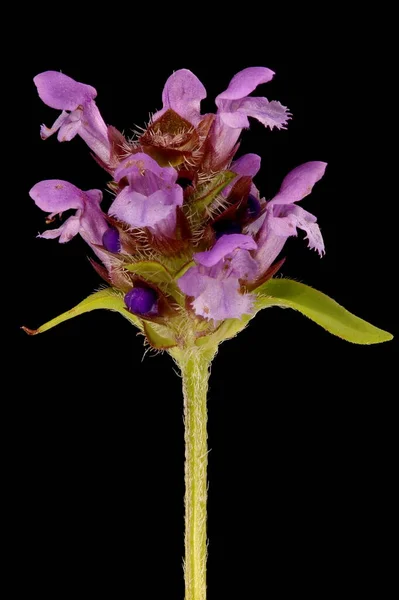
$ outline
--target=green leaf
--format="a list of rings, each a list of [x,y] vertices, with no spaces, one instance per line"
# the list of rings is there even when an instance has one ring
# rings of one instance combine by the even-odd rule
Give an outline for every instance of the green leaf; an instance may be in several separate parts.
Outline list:
[[[153,348],[164,350],[176,347],[177,343],[173,333],[166,326],[155,323],[151,323],[147,321],[144,324],[144,333],[146,334],[148,341]]]
[[[125,307],[123,297],[111,287],[94,293],[70,310],[49,321],[34,331],[23,326],[24,331],[30,335],[35,335],[46,331],[65,321],[90,311],[98,309],[106,309],[116,311],[126,318],[136,326],[142,330],[143,326],[139,318],[129,312]]]
[[[189,202],[196,212],[201,212],[211,204],[217,196],[237,175],[231,171],[223,171],[218,174],[209,181],[198,186],[197,187],[193,195],[189,197]]]
[[[169,284],[173,281],[173,277],[169,272],[164,265],[156,261],[139,261],[137,262],[123,265],[125,266],[123,267],[132,272],[153,284],[165,283]]]
[[[370,344],[379,343],[391,340],[393,336],[389,333],[374,326],[349,312],[328,296],[304,284],[288,279],[271,279],[256,290],[258,297],[255,304],[256,310],[272,306],[288,307],[297,310],[333,334],[352,343],[363,344]]]

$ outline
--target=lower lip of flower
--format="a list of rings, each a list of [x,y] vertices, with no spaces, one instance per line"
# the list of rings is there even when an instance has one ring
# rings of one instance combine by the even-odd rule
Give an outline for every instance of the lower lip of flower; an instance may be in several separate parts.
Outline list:
[[[125,303],[129,311],[136,314],[146,314],[154,311],[156,307],[157,299],[157,294],[152,288],[140,286],[136,286],[125,295]]]

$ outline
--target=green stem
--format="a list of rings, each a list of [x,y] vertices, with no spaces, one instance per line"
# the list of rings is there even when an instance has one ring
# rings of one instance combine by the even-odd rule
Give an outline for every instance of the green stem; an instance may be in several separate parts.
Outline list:
[[[206,600],[206,575],[207,541],[206,527],[207,515],[207,465],[208,459],[207,436],[207,395],[210,361],[202,353],[198,347],[188,352],[180,362],[180,366],[183,380],[185,435],[185,487],[185,560],[184,564],[185,582],[185,600]]]

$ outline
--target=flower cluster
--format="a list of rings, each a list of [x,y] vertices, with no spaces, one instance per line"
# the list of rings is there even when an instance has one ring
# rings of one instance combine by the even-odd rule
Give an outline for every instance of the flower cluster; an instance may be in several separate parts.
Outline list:
[[[96,189],[84,191],[63,180],[47,180],[36,184],[29,192],[36,205],[49,214],[48,222],[72,208],[76,212],[57,227],[43,232],[41,238],[58,238],[62,244],[80,233],[101,262],[91,261],[94,267],[113,289],[123,296],[125,309],[142,320],[168,325],[183,314],[197,325],[197,331],[209,331],[225,320],[252,314],[257,288],[274,275],[283,261],[276,261],[288,237],[297,235],[299,228],[306,233],[309,247],[324,255],[324,244],[316,218],[296,203],[310,193],[314,185],[324,174],[326,163],[314,161],[302,164],[286,176],[277,195],[268,202],[262,197],[253,180],[260,168],[260,156],[248,153],[236,159],[241,131],[249,126],[249,118],[255,118],[268,128],[284,129],[291,115],[280,102],[250,95],[258,86],[271,80],[274,73],[265,67],[246,68],[233,77],[227,89],[216,97],[217,113],[202,115],[200,103],[207,96],[204,86],[191,71],[183,69],[176,72],[166,82],[162,95],[163,107],[153,115],[148,126],[138,138],[128,139],[113,127],[106,125],[95,103],[96,90],[61,73],[49,71],[37,75],[34,80],[40,97],[48,106],[62,111],[50,129],[42,124],[41,135],[44,140],[58,131],[58,141],[69,141],[78,134],[87,143],[97,161],[110,175],[109,189],[113,196],[107,211],[103,209],[102,192]]]

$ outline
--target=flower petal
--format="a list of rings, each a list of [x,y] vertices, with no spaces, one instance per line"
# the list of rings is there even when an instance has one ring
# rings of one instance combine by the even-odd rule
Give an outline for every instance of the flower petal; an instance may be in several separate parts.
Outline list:
[[[270,201],[274,204],[290,204],[299,201],[309,194],[310,194],[315,183],[321,179],[324,174],[327,164],[328,163],[317,161],[312,161],[303,164],[292,170],[284,179],[277,195]]]
[[[79,131],[79,134],[93,152],[106,164],[109,162],[111,153],[111,144],[108,135],[108,129],[95,102],[88,102],[83,108],[81,119],[81,127]]]
[[[240,177],[247,176],[254,177],[258,172],[260,168],[261,160],[261,156],[251,153],[244,155],[232,163],[230,170],[238,175],[231,183],[223,189],[222,194],[223,197],[227,197],[231,191],[233,187]],[[251,191],[256,197],[259,197],[259,192],[254,184],[252,182]]]
[[[263,67],[249,67],[236,74],[231,81],[226,91],[216,97],[216,104],[219,106],[218,100],[234,100],[244,98],[254,90],[255,90],[258,85],[269,82],[274,77],[274,72],[267,68]]]
[[[183,192],[180,186],[175,186],[176,189],[172,190],[169,194],[163,190],[159,190],[148,197],[127,187],[122,190],[109,209],[109,214],[116,217],[120,220],[125,222],[133,227],[155,227],[171,215],[175,215],[176,209],[176,205],[181,205],[183,201]]]
[[[299,206],[295,205],[290,205],[289,208],[290,212],[289,216],[293,219],[297,227],[305,231],[307,236],[304,238],[308,240],[308,247],[317,251],[321,258],[325,253],[325,248],[322,236],[316,217]]]
[[[242,294],[239,290],[239,284],[237,280],[232,278],[220,281],[204,275],[206,286],[202,294],[196,298],[192,304],[196,314],[208,319],[212,319],[218,321],[230,318],[240,318],[245,314],[250,314],[253,308],[254,296],[251,294]]]
[[[192,305],[197,315],[216,321],[223,320],[227,318],[239,318],[244,314],[251,313],[253,304],[254,297],[250,294],[243,294],[239,291],[240,285],[237,278],[231,278],[223,280],[216,279],[205,274],[201,274],[198,267],[192,267],[178,280],[178,284],[181,290],[187,295],[195,298]]]
[[[218,116],[221,120],[223,124],[230,128],[237,129],[241,130],[245,128],[249,128],[250,124],[248,118],[244,112],[238,112],[238,108],[241,101],[231,102],[231,103],[226,101],[224,107],[223,105],[223,110],[219,111]],[[237,103],[237,106],[232,105]]]
[[[95,189],[91,189],[93,190],[88,190],[84,192],[86,196],[88,196],[93,203],[97,203],[98,205],[102,202],[103,196],[103,194],[101,190]]]
[[[287,237],[278,235],[269,227],[266,234],[265,228],[261,228],[265,235],[261,244],[259,239],[258,248],[255,257],[259,265],[259,270],[262,274],[269,268],[280,253],[284,246],[287,239]]]
[[[164,87],[162,95],[163,105],[163,109],[154,114],[152,120],[154,121],[163,115],[166,110],[171,109],[188,121],[196,125],[201,121],[200,106],[200,101],[206,97],[206,89],[197,77],[190,71],[186,69],[181,69],[172,74],[168,79]]]
[[[247,250],[237,249],[224,263],[220,263],[221,267],[219,277],[221,276],[227,277],[231,276],[244,281],[252,281],[256,279],[259,273],[259,269],[257,261],[253,258]],[[211,271],[218,268],[216,266]],[[213,275],[212,271],[210,274]]]
[[[75,236],[79,233],[80,225],[80,216],[70,216],[58,229],[47,230],[37,237],[48,239],[54,239],[59,237],[59,243],[64,243],[68,242]]]
[[[257,174],[260,169],[261,161],[261,157],[258,155],[253,153],[249,153],[242,156],[238,159],[232,163],[230,170],[238,175],[243,176],[249,176],[253,177]]]
[[[99,205],[103,194],[98,190],[91,190],[85,193],[85,206],[81,220],[80,230],[79,232],[83,239],[90,245],[102,245],[103,234],[108,230],[108,225],[104,215]],[[94,248],[93,249],[96,254],[103,260],[104,254]]]
[[[218,114],[211,129],[211,139],[214,152],[214,165],[224,164],[230,161],[232,156],[238,148],[236,145],[241,133],[241,129],[230,127],[224,123],[221,114]]]
[[[269,101],[263,97],[249,97],[243,99],[240,103],[236,114],[242,114],[243,116],[256,118],[259,121],[266,127],[281,129],[284,129],[291,116],[287,107],[283,106],[279,101]],[[226,112],[222,117],[226,122]]]
[[[47,139],[49,137],[58,131],[58,130],[68,118],[70,114],[65,111],[62,111],[60,115],[59,115],[51,128],[48,128],[46,125],[42,124],[40,128],[40,135],[43,140]]]
[[[36,86],[40,97],[45,104],[56,109],[73,111],[80,105],[82,105],[94,99],[97,95],[97,91],[91,86],[78,82],[67,76],[59,72],[53,71],[47,71],[37,75],[33,80]]]
[[[61,125],[57,137],[58,141],[63,142],[72,140],[80,131],[81,127],[81,122],[82,110],[76,110],[69,114],[67,118]]]
[[[57,214],[69,209],[84,209],[84,192],[75,186],[66,181],[54,179],[56,180],[45,180],[38,183],[30,190],[29,194],[39,208],[46,212],[53,212]]]
[[[172,167],[162,167],[151,157],[144,153],[137,153],[126,158],[120,163],[114,174],[114,179],[119,182],[125,175],[135,190],[147,196],[160,189],[167,189],[170,185],[175,183],[177,179],[177,171]]]
[[[211,267],[215,265],[227,255],[234,251],[235,249],[239,248],[247,250],[253,250],[257,248],[257,245],[253,239],[249,236],[241,234],[232,234],[230,235],[224,235],[218,239],[218,240],[211,250],[206,251],[194,254],[194,258],[197,263],[207,267]]]

